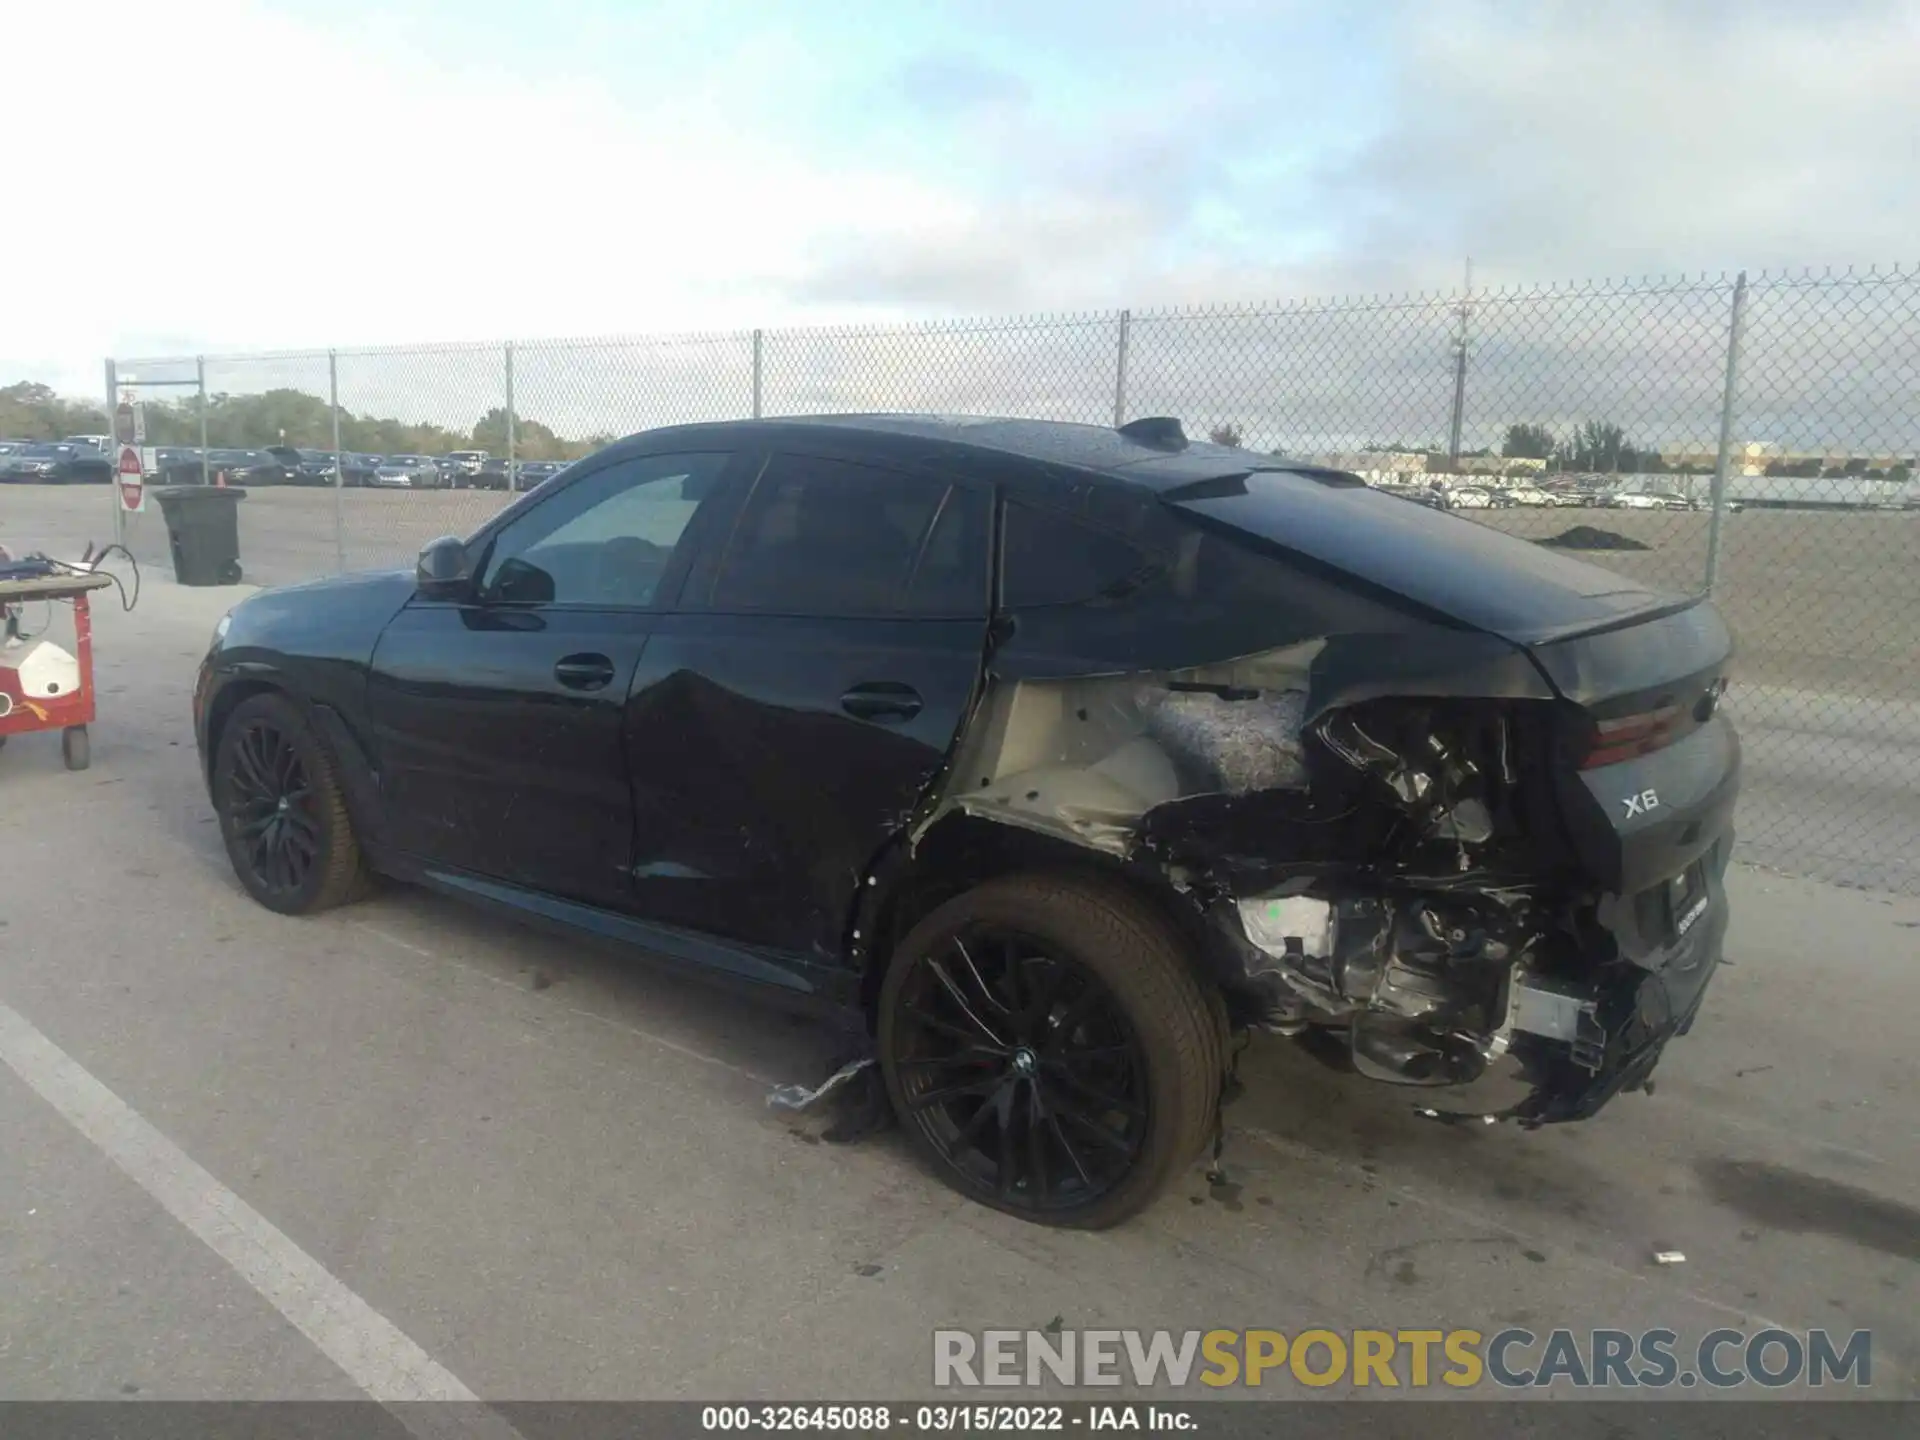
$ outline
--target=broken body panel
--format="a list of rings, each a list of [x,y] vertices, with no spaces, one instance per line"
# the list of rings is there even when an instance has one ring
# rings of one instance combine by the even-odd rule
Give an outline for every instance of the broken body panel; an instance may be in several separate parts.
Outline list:
[[[1681,600],[1331,476],[1253,473],[1170,481],[1119,524],[1156,564],[1118,595],[1003,615],[979,699],[916,838],[957,813],[1046,835],[1159,876],[1213,938],[1207,960],[1237,1022],[1288,1034],[1337,1033],[1354,1069],[1375,1079],[1420,1086],[1461,1085],[1511,1053],[1533,1088],[1507,1115],[1531,1123],[1578,1119],[1646,1080],[1668,1038],[1689,1028],[1720,951],[1740,749],[1718,706],[1732,641],[1711,603]]]

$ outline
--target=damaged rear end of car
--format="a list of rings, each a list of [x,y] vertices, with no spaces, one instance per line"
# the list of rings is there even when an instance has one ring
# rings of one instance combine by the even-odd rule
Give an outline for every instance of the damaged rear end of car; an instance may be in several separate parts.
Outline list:
[[[1528,1084],[1525,1097],[1498,1114],[1531,1125],[1589,1118],[1620,1092],[1645,1088],[1667,1042],[1690,1027],[1720,954],[1740,745],[1721,707],[1733,640],[1710,601],[1666,595],[1472,523],[1371,491],[1351,476],[1303,469],[1256,469],[1211,446],[1127,466],[1128,485],[1067,486],[1047,522],[1103,536],[1140,560],[1116,581],[1059,603],[1000,607],[974,709],[910,833],[914,850],[961,826],[1019,833],[1147,887],[1179,922],[1234,1027],[1309,1039],[1313,1051],[1376,1081],[1432,1089],[1469,1084],[1508,1057]],[[1021,504],[1007,504],[1005,564],[1020,563]]]

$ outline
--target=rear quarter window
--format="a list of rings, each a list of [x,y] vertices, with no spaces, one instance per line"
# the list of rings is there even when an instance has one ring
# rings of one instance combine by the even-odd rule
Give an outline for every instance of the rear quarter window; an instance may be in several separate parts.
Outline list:
[[[1162,568],[1150,554],[1112,532],[1057,513],[1010,501],[1006,506],[1003,557],[1004,569],[1002,603],[1011,609],[1081,604],[1126,593]]]

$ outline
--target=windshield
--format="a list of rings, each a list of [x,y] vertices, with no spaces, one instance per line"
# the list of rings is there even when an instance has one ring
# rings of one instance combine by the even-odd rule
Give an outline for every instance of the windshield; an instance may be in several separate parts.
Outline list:
[[[19,453],[29,458],[58,458],[70,453],[72,447],[66,445],[44,444],[26,445]]]

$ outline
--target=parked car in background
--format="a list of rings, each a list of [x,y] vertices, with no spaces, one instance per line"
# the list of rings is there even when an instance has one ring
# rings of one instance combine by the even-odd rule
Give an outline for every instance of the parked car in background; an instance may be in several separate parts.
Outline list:
[[[111,478],[113,467],[107,456],[93,448],[68,441],[25,443],[0,459],[0,479],[15,483],[63,484],[77,483],[107,483]]]
[[[319,449],[270,446],[265,453],[290,466],[293,483],[331,486],[335,483],[336,461],[332,452]]]
[[[1557,489],[1552,492],[1558,505],[1579,508],[1600,508],[1606,505],[1606,492],[1597,486],[1576,484]]]
[[[1469,509],[1504,508],[1510,503],[1500,499],[1495,491],[1488,487],[1478,486],[1454,486],[1447,491],[1448,508]]]
[[[218,448],[207,451],[208,483],[222,482],[229,485],[280,483],[274,477],[273,471],[278,470],[284,479],[284,468],[260,451],[236,448]],[[271,467],[260,480],[251,479],[254,470],[261,467]]]
[[[1609,508],[1633,510],[1688,510],[1694,507],[1685,496],[1667,492],[1617,491],[1612,492],[1607,502]]]
[[[0,440],[0,460],[35,442],[23,440]]]
[[[386,462],[384,456],[354,452],[349,452],[342,455],[345,485],[352,487],[369,485],[377,469]]]
[[[244,453],[251,457],[238,478],[230,474],[227,482],[246,485],[263,486],[310,483],[301,475],[299,453],[291,447],[275,446]]]
[[[611,445],[467,536],[431,541],[408,571],[341,575],[244,599],[219,622],[193,688],[191,719],[206,792],[236,879],[263,908],[304,915],[358,899],[379,872],[834,1018],[866,1042],[908,1143],[955,1189],[984,1204],[1051,1226],[1108,1227],[1143,1209],[1216,1141],[1242,1036],[1285,1033],[1356,1082],[1465,1087],[1500,1060],[1527,1088],[1495,1116],[1530,1126],[1583,1120],[1648,1083],[1720,968],[1741,749],[1721,701],[1733,642],[1712,600],[1658,591],[1484,526],[1421,517],[1349,475],[1187,440],[1176,420],[1109,428],[981,417],[841,416],[672,427]],[[1426,1088],[1405,1103],[1456,1108]]]
[[[476,469],[462,472],[464,482],[469,488],[505,491],[513,488],[508,462],[502,457],[489,457],[480,461]]]
[[[114,438],[109,435],[77,435],[64,437],[64,443],[92,450],[101,454],[109,454],[114,448]]]
[[[1507,484],[1495,492],[1497,496],[1512,505],[1530,507],[1553,507],[1559,503],[1558,499],[1550,492],[1528,483]]]
[[[373,487],[384,488],[437,489],[446,487],[449,483],[438,462],[432,457],[420,455],[397,455],[385,458],[373,472],[368,483]]]
[[[1448,508],[1446,491],[1441,487],[1405,481],[1383,482],[1373,487],[1384,493],[1432,508],[1444,510]]]
[[[439,459],[442,470],[449,475],[455,488],[465,488],[476,483],[476,478],[486,466],[491,457],[488,452],[480,450],[453,451]]]
[[[566,468],[566,462],[550,461],[528,461],[519,465],[517,488],[522,491],[531,490]]]

